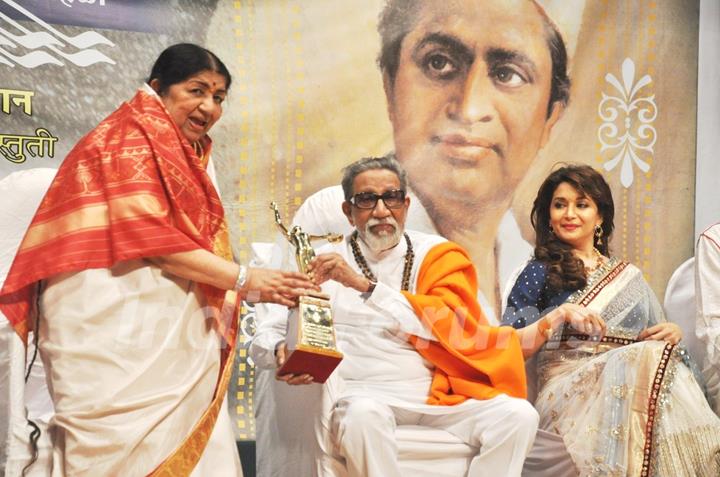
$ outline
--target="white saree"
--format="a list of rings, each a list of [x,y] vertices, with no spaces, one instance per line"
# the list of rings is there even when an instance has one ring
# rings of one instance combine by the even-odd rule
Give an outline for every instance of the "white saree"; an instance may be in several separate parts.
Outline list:
[[[110,269],[91,269],[76,273],[57,275],[47,280],[40,301],[40,350],[46,369],[56,412],[50,424],[54,450],[52,475],[95,476],[101,475],[146,476],[173,452],[192,430],[212,400],[220,369],[220,338],[202,309],[202,295],[191,281],[167,275],[159,268],[142,259],[119,263]],[[229,415],[223,406],[208,443],[192,475],[224,477],[242,475]]]

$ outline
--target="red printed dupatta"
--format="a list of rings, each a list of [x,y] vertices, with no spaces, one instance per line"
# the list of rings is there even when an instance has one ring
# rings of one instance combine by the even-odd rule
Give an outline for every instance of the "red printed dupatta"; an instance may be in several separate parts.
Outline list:
[[[229,259],[229,247],[221,202],[201,160],[173,122],[159,99],[141,90],[129,101],[125,103],[79,141],[62,164],[25,235],[0,294],[0,308],[25,342],[30,326],[28,320],[35,297],[35,283],[60,273],[110,267],[120,261],[205,248]],[[225,291],[204,286],[208,299],[223,299]],[[205,150],[209,151],[212,142],[206,138]]]
[[[130,101],[123,104],[77,143],[64,161],[28,228],[0,294],[0,308],[25,343],[32,324],[38,282],[59,273],[76,272],[93,268],[108,268],[121,261],[188,251],[202,248],[228,260],[232,259],[224,212],[218,195],[206,171],[206,165],[184,138],[158,98],[141,89]],[[226,341],[221,353],[221,371],[212,401],[191,432],[169,457],[153,471],[151,475],[189,475],[202,454],[214,426],[230,380],[237,327],[237,298],[235,293],[200,284],[210,310],[214,312],[219,331]],[[212,141],[205,137],[203,146],[208,158]]]

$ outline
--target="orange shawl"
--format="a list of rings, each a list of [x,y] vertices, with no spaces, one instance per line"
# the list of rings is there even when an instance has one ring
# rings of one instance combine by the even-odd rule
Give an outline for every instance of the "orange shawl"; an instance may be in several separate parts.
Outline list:
[[[93,268],[108,268],[121,261],[169,254],[203,248],[228,260],[232,259],[222,203],[206,171],[207,162],[198,156],[175,124],[158,98],[140,90],[130,101],[123,104],[77,143],[65,159],[33,219],[21,244],[0,294],[0,308],[26,344],[34,313],[38,282],[59,273],[76,272]],[[189,474],[202,454],[216,419],[229,382],[237,327],[236,293],[222,290],[206,285],[199,285],[210,308],[214,312],[218,329],[226,341],[221,354],[221,370],[213,401],[184,442],[154,471],[154,475]],[[209,157],[211,140],[204,138],[205,157]]]
[[[453,242],[444,242],[432,248],[425,257],[418,273],[416,294],[403,292],[418,316],[431,330],[437,341],[428,341],[412,336],[411,341],[421,355],[435,365],[428,404],[453,405],[471,398],[482,400],[489,399],[503,393],[513,397],[526,398],[527,390],[523,355],[518,335],[512,327],[490,327],[477,301],[477,286],[476,271],[465,251]]]

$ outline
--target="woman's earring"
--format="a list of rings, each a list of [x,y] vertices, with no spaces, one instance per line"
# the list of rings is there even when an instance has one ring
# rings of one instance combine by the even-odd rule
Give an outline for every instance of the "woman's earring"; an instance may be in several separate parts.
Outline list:
[[[599,224],[595,226],[594,234],[596,241],[597,245],[602,245],[602,239],[603,231],[602,227]]]

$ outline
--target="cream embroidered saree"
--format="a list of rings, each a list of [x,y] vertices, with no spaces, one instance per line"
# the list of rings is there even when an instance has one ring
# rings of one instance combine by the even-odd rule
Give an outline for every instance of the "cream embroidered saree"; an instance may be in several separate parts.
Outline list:
[[[555,334],[538,353],[538,395],[535,405],[541,416],[540,428],[561,435],[582,476],[720,476],[720,419],[712,412],[700,387],[686,364],[687,357],[684,349],[659,341],[636,341],[641,330],[665,320],[661,308],[638,268],[613,258],[589,277],[587,286],[571,295],[566,301],[585,306],[599,313],[608,325],[607,336],[599,342],[568,328]]]

